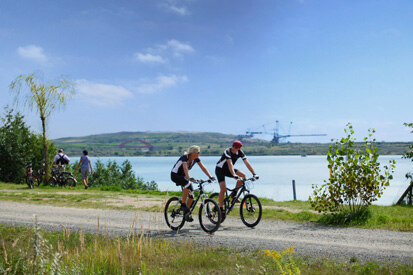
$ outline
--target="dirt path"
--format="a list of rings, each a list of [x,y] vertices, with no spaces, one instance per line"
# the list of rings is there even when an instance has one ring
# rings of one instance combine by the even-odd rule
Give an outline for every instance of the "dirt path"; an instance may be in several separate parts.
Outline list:
[[[196,216],[193,223],[187,223],[179,233],[172,232],[166,225],[162,213],[70,208],[0,201],[0,223],[32,226],[34,215],[37,215],[40,226],[49,230],[61,230],[62,226],[69,227],[76,231],[81,228],[85,232],[96,233],[98,230],[118,235],[127,235],[132,225],[138,229],[142,228],[147,233],[175,240],[191,240],[198,243],[249,249],[264,249],[281,250],[291,246],[295,248],[296,254],[314,257],[326,257],[340,259],[348,261],[352,256],[360,260],[391,261],[398,261],[413,264],[413,232],[399,232],[380,230],[328,227],[309,224],[300,224],[292,222],[273,221],[263,220],[255,229],[246,228],[239,219],[228,218],[221,227],[214,235],[210,236],[201,230]]]

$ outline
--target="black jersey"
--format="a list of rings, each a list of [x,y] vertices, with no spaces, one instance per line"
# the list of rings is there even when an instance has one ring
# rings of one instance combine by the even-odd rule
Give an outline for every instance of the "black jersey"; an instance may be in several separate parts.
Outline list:
[[[228,169],[227,159],[231,159],[233,164],[235,164],[238,158],[240,158],[245,161],[246,157],[243,151],[242,150],[238,150],[235,154],[231,152],[231,147],[225,150],[222,156],[219,161],[218,161],[216,166],[220,168],[227,169]]]
[[[188,171],[189,170],[195,165],[193,164],[200,162],[200,159],[198,158],[194,159],[190,165],[188,163],[189,156],[187,155],[182,155],[175,164],[172,170],[172,172],[177,174],[185,176],[185,174],[183,168],[183,163],[187,163],[188,167]]]

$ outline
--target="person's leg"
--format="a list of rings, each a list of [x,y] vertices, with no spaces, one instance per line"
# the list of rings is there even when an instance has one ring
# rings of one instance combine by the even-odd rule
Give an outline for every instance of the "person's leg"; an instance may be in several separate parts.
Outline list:
[[[236,187],[234,191],[234,196],[235,196],[240,186],[241,187],[243,183],[243,181],[241,180],[237,180]],[[244,178],[246,177],[245,173],[241,172],[243,171],[237,170],[236,173],[239,177]]]
[[[187,197],[188,199],[189,190],[188,188],[184,188],[182,192],[182,202],[183,204],[186,203]]]
[[[221,209],[223,208],[223,204],[226,190],[226,185],[225,181],[220,181],[222,182],[219,182],[220,187],[219,200],[219,205]]]

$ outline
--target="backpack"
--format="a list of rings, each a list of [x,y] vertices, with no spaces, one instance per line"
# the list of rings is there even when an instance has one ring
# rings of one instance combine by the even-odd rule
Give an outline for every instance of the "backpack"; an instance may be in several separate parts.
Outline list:
[[[56,164],[60,165],[64,165],[68,164],[68,163],[67,159],[63,158],[66,156],[64,154],[60,156],[60,157],[56,162]]]

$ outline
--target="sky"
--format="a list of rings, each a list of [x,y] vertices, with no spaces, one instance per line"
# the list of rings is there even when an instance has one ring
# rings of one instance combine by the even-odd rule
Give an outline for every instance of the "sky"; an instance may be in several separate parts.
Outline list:
[[[248,130],[272,132],[276,121],[280,122],[280,134],[327,134],[322,137],[291,137],[288,142],[326,142],[344,135],[343,129],[348,122],[353,124],[358,139],[366,136],[370,127],[376,129],[375,138],[380,141],[412,141],[413,135],[402,123],[413,122],[413,67],[413,1],[350,0],[172,0],[146,1],[140,0],[52,1],[0,0],[0,108],[10,105],[24,114],[32,130],[41,133],[41,124],[37,113],[12,104],[14,96],[9,90],[10,83],[20,74],[37,73],[47,84],[64,77],[76,85],[76,94],[64,108],[53,113],[47,124],[47,135],[51,138],[129,131],[163,131],[218,132],[232,134],[242,134]],[[270,134],[256,137],[270,139]]]

